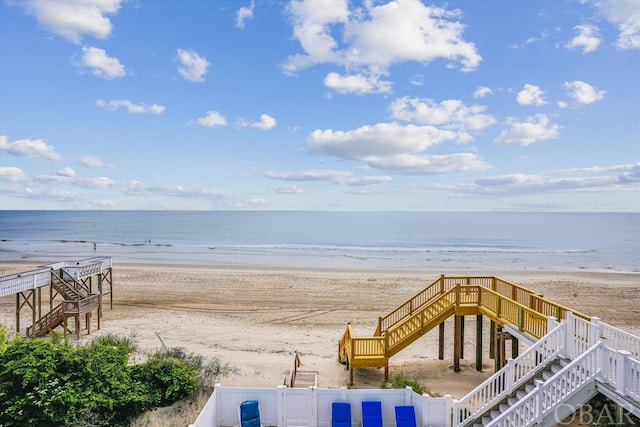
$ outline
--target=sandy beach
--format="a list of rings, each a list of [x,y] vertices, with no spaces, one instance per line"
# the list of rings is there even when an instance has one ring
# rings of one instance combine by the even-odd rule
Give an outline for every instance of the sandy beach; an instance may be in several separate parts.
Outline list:
[[[90,337],[83,330],[82,341],[104,333],[133,336],[141,349],[160,349],[164,343],[167,347],[182,347],[188,351],[219,360],[235,368],[233,373],[221,379],[223,386],[275,387],[292,364],[294,352],[298,352],[302,363],[301,370],[319,372],[319,387],[336,388],[348,384],[348,372],[337,362],[337,344],[349,321],[356,335],[372,336],[379,318],[442,275],[495,275],[542,293],[545,297],[635,334],[640,334],[640,275],[611,273],[567,273],[547,271],[487,271],[481,272],[302,269],[255,267],[230,267],[142,264],[115,264],[113,268],[113,309],[105,306],[101,330],[95,330],[95,317]],[[438,360],[437,346],[438,333],[435,329],[391,359],[390,375],[402,374],[419,379],[432,392],[460,397],[492,373],[493,365],[486,347],[482,373],[475,370],[475,316],[468,316],[462,372],[454,373],[452,367],[452,321],[447,324],[445,332],[448,343],[444,360]],[[378,388],[383,380],[383,369],[362,369],[355,372],[355,388]],[[0,320],[15,331],[15,296],[0,298]],[[26,271],[41,263],[1,262],[0,275]],[[25,310],[22,315],[23,330],[31,315]],[[485,320],[486,336],[489,322]]]

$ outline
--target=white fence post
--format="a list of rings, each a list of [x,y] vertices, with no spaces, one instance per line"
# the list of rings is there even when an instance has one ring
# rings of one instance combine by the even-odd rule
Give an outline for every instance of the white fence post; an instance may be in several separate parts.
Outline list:
[[[284,392],[286,391],[286,387],[283,385],[277,385],[276,410],[276,415],[277,427],[284,427],[286,424],[284,419],[286,415],[285,401],[284,396]]]
[[[543,380],[535,380],[534,382],[536,389],[536,410],[535,417],[537,423],[542,423],[544,415],[544,397]]]
[[[504,390],[507,395],[511,394],[513,388],[515,373],[513,359],[507,357],[506,362],[505,383]]]
[[[565,331],[565,337],[564,344],[565,352],[564,356],[568,358],[575,358],[574,349],[575,325],[575,318],[571,312],[567,313],[567,317],[566,321],[567,327]]]
[[[590,342],[590,345],[592,345],[601,340],[602,340],[603,336],[603,326],[601,322],[601,318],[597,317],[591,317],[591,322],[593,323],[594,327],[594,337],[592,337],[593,342]]]
[[[318,388],[315,386],[311,387],[310,386],[311,392],[311,423],[310,427],[317,427],[318,423]]]
[[[626,364],[631,354],[630,352],[623,350],[619,350],[615,352],[616,356],[615,360],[616,368],[616,377],[615,381],[616,391],[622,395],[626,395],[625,391],[626,389]]]
[[[459,400],[455,399],[454,399],[452,403],[452,424],[454,427],[458,427],[461,423],[460,422],[461,414],[460,416],[460,411]]]
[[[219,413],[220,415],[220,392],[221,386],[218,382],[214,386],[214,390],[213,395],[214,401],[212,407],[212,413],[211,418],[213,421],[212,427],[220,427]]]
[[[446,393],[444,397],[445,401],[445,414],[451,414],[452,408],[452,396]],[[445,427],[451,427],[451,416],[445,416],[444,419],[445,423]]]

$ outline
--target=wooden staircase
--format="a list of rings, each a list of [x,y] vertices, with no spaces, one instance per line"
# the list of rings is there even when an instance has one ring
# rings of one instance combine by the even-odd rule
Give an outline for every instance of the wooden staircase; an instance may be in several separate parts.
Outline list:
[[[420,338],[452,315],[484,315],[500,325],[513,325],[523,334],[537,340],[547,333],[548,317],[554,317],[559,321],[565,319],[568,312],[588,320],[587,316],[545,299],[541,295],[523,287],[496,277],[445,277],[444,275],[383,317],[379,318],[377,327],[372,337],[363,337],[355,336],[349,323],[338,344],[338,360],[350,370],[350,380],[353,384],[353,368],[385,367],[385,379],[387,379],[390,358]]]
[[[75,279],[62,269],[51,271],[51,286],[64,300],[51,309],[51,310],[36,321],[34,325],[26,328],[26,332],[27,336],[43,336],[65,322],[68,317],[87,313],[94,309],[98,308],[101,302],[98,294],[92,294],[88,287]]]

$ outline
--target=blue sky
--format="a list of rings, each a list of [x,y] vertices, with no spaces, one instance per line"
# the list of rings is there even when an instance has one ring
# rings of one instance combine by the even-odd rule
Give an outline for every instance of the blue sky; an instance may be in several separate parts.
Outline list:
[[[559,0],[397,1],[295,0],[289,1],[115,0],[0,0],[0,209],[203,209],[478,211],[640,211],[640,2],[636,0]]]

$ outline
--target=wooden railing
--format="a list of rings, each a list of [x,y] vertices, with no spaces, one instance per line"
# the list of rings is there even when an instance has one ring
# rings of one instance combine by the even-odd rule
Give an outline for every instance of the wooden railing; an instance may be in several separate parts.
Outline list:
[[[538,339],[547,333],[548,317],[553,316],[558,321],[565,320],[568,313],[585,320],[590,320],[588,316],[548,300],[541,295],[524,287],[497,277],[489,276],[465,277],[447,277],[443,275],[441,277],[384,316],[379,318],[377,327],[373,337],[354,337],[350,323],[338,344],[338,356],[340,361],[349,363],[359,367],[372,366],[385,366],[388,358],[400,351],[454,312],[461,312],[462,308],[466,308],[466,313],[476,310],[478,314],[483,314],[500,323],[507,323],[517,326],[520,331]],[[446,304],[441,298],[447,294]],[[451,303],[456,303],[453,311]],[[353,363],[362,357],[360,362]]]
[[[391,357],[412,343],[427,332],[432,329],[448,317],[455,312],[456,298],[456,289],[451,289],[414,314],[403,322],[385,331],[384,336],[387,339],[385,357]]]
[[[33,328],[35,328],[35,336],[40,336],[46,331],[53,329],[61,323],[64,319],[64,315],[63,304],[61,303],[56,306],[49,312],[42,317],[32,326],[26,328],[26,335],[29,336],[34,332]]]
[[[79,314],[85,312],[94,308],[99,305],[100,299],[100,294],[95,294],[80,300],[65,300],[63,304],[64,304],[64,310],[65,314]]]
[[[443,291],[440,279],[438,279],[404,303],[394,309],[390,313],[378,319],[378,326],[373,336],[379,336],[384,331],[391,328],[414,314],[415,311],[420,309],[434,298],[442,295]]]

